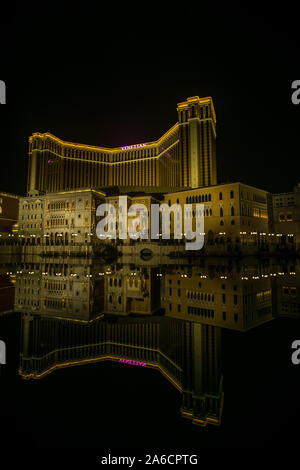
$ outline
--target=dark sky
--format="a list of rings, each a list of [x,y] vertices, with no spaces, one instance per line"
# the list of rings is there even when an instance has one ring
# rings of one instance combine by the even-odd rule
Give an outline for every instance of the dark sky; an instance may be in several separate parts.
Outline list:
[[[177,121],[176,104],[190,96],[212,96],[217,114],[217,157],[219,182],[240,181],[274,192],[289,191],[300,181],[300,107],[291,103],[291,83],[298,78],[299,63],[297,45],[298,15],[274,10],[267,15],[247,9],[235,11],[235,16],[227,10],[204,11],[200,3],[182,8],[176,7],[154,10],[154,4],[138,9],[130,4],[97,10],[73,4],[72,8],[66,9],[43,2],[39,8],[14,5],[11,12],[1,19],[1,43],[4,47],[0,68],[0,79],[5,80],[7,88],[7,105],[0,106],[1,166],[0,190],[23,194],[26,187],[28,138],[33,131],[50,132],[64,140],[110,147],[155,140]]]

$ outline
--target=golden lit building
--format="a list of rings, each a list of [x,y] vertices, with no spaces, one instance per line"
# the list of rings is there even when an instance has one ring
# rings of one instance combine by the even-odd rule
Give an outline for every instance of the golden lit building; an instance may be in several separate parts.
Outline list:
[[[212,97],[202,98],[195,96],[177,105],[178,117],[178,122],[157,140],[152,142],[135,144],[116,148],[107,148],[68,142],[60,139],[49,133],[34,133],[29,140],[28,191],[37,190],[44,192],[56,192],[68,190],[91,188],[103,188],[111,186],[127,186],[132,188],[151,187],[171,187],[175,188],[209,186],[217,183],[216,160],[216,117]]]
[[[88,244],[95,233],[96,215],[96,209],[104,200],[104,193],[96,190],[64,191],[57,193],[51,193],[43,194],[36,190],[31,190],[26,197],[21,197],[19,205],[19,238],[24,240],[24,244],[37,245],[61,245]]]
[[[276,297],[275,304],[277,308],[277,316],[300,318],[300,266],[299,259],[294,259],[288,263],[284,263],[277,275],[273,277],[273,286]]]
[[[105,312],[110,314],[127,315],[130,313],[139,314],[152,314],[160,309],[160,280],[157,274],[157,269],[146,267],[139,269],[134,268],[130,269],[130,266],[123,265],[117,272],[111,273],[105,276]]]
[[[29,140],[28,197],[21,200],[19,219],[19,237],[27,239],[25,244],[57,245],[88,244],[98,240],[96,234],[96,207],[101,202],[112,204],[116,210],[116,220],[110,223],[108,229],[117,229],[116,237],[121,244],[132,243],[127,236],[127,243],[117,232],[124,229],[119,212],[119,195],[127,195],[128,208],[135,203],[144,204],[148,211],[148,241],[150,238],[151,216],[150,205],[162,202],[169,206],[180,203],[184,220],[192,219],[192,228],[195,233],[199,210],[195,204],[204,204],[204,247],[211,254],[215,248],[223,252],[238,251],[244,246],[262,247],[267,250],[279,244],[280,229],[297,234],[297,227],[292,225],[292,220],[297,224],[299,217],[298,191],[286,196],[287,209],[284,214],[277,200],[282,199],[282,195],[275,195],[272,207],[272,197],[268,192],[239,182],[217,184],[216,155],[216,118],[212,97],[202,98],[195,96],[177,104],[178,122],[156,141],[115,148],[106,148],[67,142],[47,133],[34,133]],[[102,200],[87,206],[80,205],[78,201],[84,201],[86,193],[102,195]],[[178,222],[171,210],[171,221],[170,234],[178,233]],[[25,203],[34,196],[37,202],[37,210],[32,214],[33,202]],[[191,204],[192,208],[184,209],[184,204]],[[184,239],[184,223],[182,223],[182,239]],[[291,204],[292,199],[296,201],[293,208]],[[70,200],[76,196],[76,202]],[[137,231],[144,227],[136,227]]]
[[[81,263],[77,260],[71,264],[62,259],[58,260],[45,262],[38,259],[32,262],[21,263],[16,273],[15,284],[15,301],[14,303],[15,311],[31,314],[36,313],[51,317],[56,316],[60,318],[71,318],[74,320],[88,321],[103,311],[104,301],[104,278],[98,275],[98,267],[87,262]]]
[[[294,243],[298,248],[300,244],[300,182],[298,186],[294,187],[293,192],[272,194],[273,206],[273,231],[278,234],[280,237],[281,244],[286,244]]]
[[[120,233],[126,229],[128,231],[132,222],[135,218],[140,217],[141,221],[136,227],[136,231],[139,232],[148,229],[148,241],[151,237],[150,229],[151,225],[151,204],[159,204],[160,201],[151,195],[135,193],[136,194],[126,195],[126,202],[123,208],[124,199],[122,200],[119,195],[109,196],[105,197],[105,203],[109,204],[114,207],[116,219],[115,224],[116,234],[116,238],[119,238]],[[142,221],[143,217],[144,211],[137,210],[133,211],[134,215],[128,215],[125,220],[123,218],[124,214],[119,211],[125,210],[129,211],[134,205],[136,209],[141,205],[143,205],[147,212],[145,212],[146,217]],[[111,222],[108,221],[108,230],[112,230]],[[122,225],[124,220],[126,221],[127,218],[127,223],[126,227]],[[98,220],[101,220],[101,216]],[[124,240],[125,244],[127,242]]]
[[[268,228],[268,194],[266,191],[237,182],[217,185],[206,188],[198,188],[169,193],[164,195],[164,202],[170,206],[174,204],[180,204],[183,212],[184,204],[192,204],[192,209],[185,209],[184,218],[189,218],[193,220],[193,230],[197,230],[196,223],[196,219],[198,214],[196,204],[203,204],[205,243],[209,245],[216,244],[251,244],[260,245],[271,241]],[[176,227],[177,221],[171,213],[171,235],[180,227]]]
[[[209,269],[202,266],[168,270],[164,278],[164,283],[162,299],[167,316],[240,331],[245,331],[273,319],[274,313],[272,306],[272,291],[271,287],[272,277],[269,268],[248,265],[238,270],[231,267],[221,265],[222,261]]]

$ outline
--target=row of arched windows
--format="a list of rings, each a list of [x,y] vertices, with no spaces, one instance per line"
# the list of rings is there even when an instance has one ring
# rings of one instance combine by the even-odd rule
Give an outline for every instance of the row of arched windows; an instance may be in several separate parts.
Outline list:
[[[63,201],[59,202],[51,203],[48,203],[47,208],[49,210],[64,210],[65,208],[69,208],[69,202]]]
[[[215,298],[214,294],[207,293],[201,292],[191,291],[187,291],[186,295],[187,299],[191,300],[204,301],[210,302],[214,302]]]
[[[200,203],[205,202],[210,202],[211,200],[211,195],[209,192],[208,194],[204,194],[200,195],[190,196],[186,197],[186,204]]]
[[[204,211],[199,210],[187,211],[185,213],[185,217],[188,217],[212,216],[213,212],[212,213],[212,208],[206,209],[202,210]],[[179,220],[180,216],[179,212],[178,214],[177,212],[177,220]]]

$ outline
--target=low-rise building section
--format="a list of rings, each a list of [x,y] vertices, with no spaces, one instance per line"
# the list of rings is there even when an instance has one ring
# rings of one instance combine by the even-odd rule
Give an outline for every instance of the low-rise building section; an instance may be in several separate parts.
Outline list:
[[[19,231],[18,235],[24,245],[43,245],[47,246],[58,245],[86,244],[91,242],[94,235],[95,237],[96,209],[104,200],[104,192],[93,190],[66,191],[57,193],[52,193],[42,194],[35,190],[31,190],[27,197],[20,198],[19,221]]]
[[[300,248],[300,184],[299,182],[292,192],[273,194],[272,197],[272,204],[273,229],[280,237],[281,245],[289,245],[294,243],[296,248]]]

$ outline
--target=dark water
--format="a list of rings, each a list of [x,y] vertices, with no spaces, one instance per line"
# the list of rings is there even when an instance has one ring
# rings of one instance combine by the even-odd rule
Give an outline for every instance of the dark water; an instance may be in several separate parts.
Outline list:
[[[45,262],[33,263],[3,263],[2,276],[3,310],[0,317],[0,338],[6,343],[6,364],[1,366],[1,415],[3,449],[32,454],[48,450],[52,454],[82,452],[91,459],[113,452],[129,456],[131,451],[166,453],[170,450],[188,453],[198,453],[208,449],[287,449],[298,444],[300,366],[292,363],[292,342],[300,337],[298,306],[300,302],[299,260],[265,260],[263,265],[257,260],[247,261],[247,270],[242,262],[228,267],[228,260],[206,260],[201,269],[201,288],[199,282],[199,266],[169,266],[140,273],[137,291],[132,294],[128,274],[138,267],[95,265],[94,261],[86,268],[77,267],[79,296],[76,285],[69,294],[70,274],[77,264]],[[181,280],[181,295],[188,296],[186,287],[211,294],[211,301],[190,302],[192,306],[213,312],[207,317],[193,313],[188,320],[186,304],[181,300],[181,311],[171,315],[166,298],[170,278],[175,291]],[[249,301],[245,299],[250,291],[254,321],[221,326],[222,310],[226,309],[227,319],[234,307],[219,305],[223,283],[227,294],[234,283],[238,293],[238,314],[245,316]],[[146,313],[138,313],[140,299],[142,291],[147,302]],[[115,292],[118,311],[114,312],[108,297]],[[120,362],[120,358],[143,362],[146,366]],[[122,280],[122,291],[113,282],[110,287],[110,277]],[[183,286],[184,272],[188,273],[188,284]],[[248,269],[248,280],[241,279]],[[65,284],[67,288],[59,291],[58,286]],[[261,303],[261,292],[267,292]],[[64,305],[55,301],[64,299]],[[228,277],[220,281],[220,275]]]

